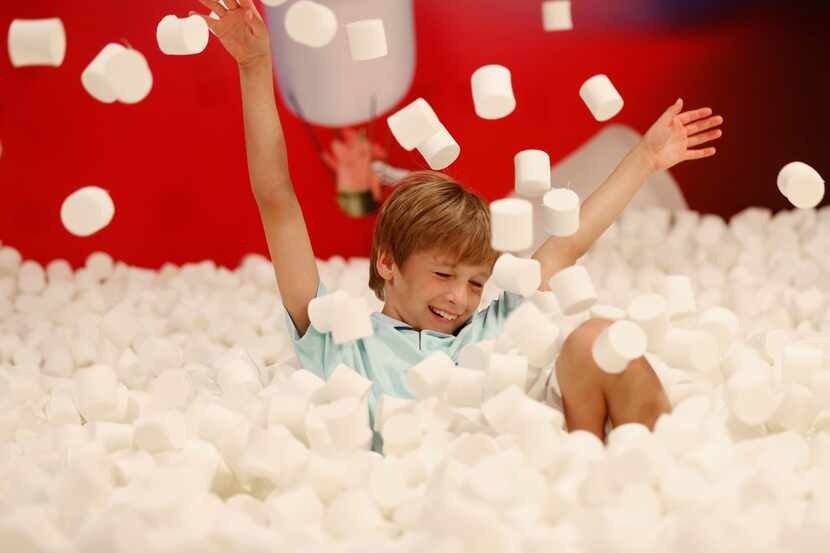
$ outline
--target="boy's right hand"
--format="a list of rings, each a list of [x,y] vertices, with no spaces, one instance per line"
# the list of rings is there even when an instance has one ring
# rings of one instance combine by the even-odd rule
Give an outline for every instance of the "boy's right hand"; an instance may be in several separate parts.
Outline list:
[[[198,13],[207,23],[211,30],[237,62],[241,68],[256,62],[269,59],[271,54],[269,34],[266,26],[254,5],[252,0],[223,0],[225,7],[217,0],[198,0],[201,4],[210,9],[218,16],[218,20]],[[192,16],[196,12],[190,12]]]

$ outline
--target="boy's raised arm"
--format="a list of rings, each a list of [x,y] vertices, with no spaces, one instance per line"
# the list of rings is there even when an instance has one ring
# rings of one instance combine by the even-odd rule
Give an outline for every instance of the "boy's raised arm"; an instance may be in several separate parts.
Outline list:
[[[242,95],[247,158],[252,191],[258,206],[282,301],[301,336],[309,327],[308,304],[316,295],[319,279],[316,262],[300,205],[295,195],[288,168],[286,145],[275,102],[270,43],[267,29],[251,0],[224,0],[224,6],[215,0],[200,0],[201,3],[219,16],[218,20],[203,16],[213,32],[238,63]]]

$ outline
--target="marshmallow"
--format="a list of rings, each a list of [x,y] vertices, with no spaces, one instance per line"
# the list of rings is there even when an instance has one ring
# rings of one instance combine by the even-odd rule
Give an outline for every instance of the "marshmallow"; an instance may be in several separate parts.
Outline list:
[[[154,453],[182,448],[187,440],[188,435],[186,421],[181,411],[168,410],[155,414],[141,417],[135,421],[134,439],[135,447]]]
[[[167,15],[157,25],[156,37],[160,50],[167,55],[189,55],[201,53],[207,45],[209,37],[208,25],[201,16],[195,15],[185,18],[179,18],[174,15]]]
[[[406,412],[414,405],[414,400],[407,398],[403,398],[382,394],[378,400],[376,406],[376,411],[374,423],[374,429],[379,432],[382,432],[385,422],[392,416],[398,413]]]
[[[458,362],[460,366],[479,371],[485,371],[489,365],[489,355],[494,349],[494,342],[491,340],[484,340],[486,341],[475,342],[467,344],[459,351]]]
[[[153,83],[152,73],[145,57],[135,49],[124,49],[124,50],[113,53],[106,65],[109,76],[118,101],[128,104],[140,103],[150,93]]]
[[[514,156],[515,192],[523,196],[532,197],[541,196],[551,188],[551,167],[549,154],[541,150],[530,149],[519,152]]]
[[[131,449],[133,445],[134,435],[134,427],[129,424],[114,423],[96,421],[98,422],[92,422],[89,426],[92,439],[102,444],[107,452],[111,453],[118,450]]]
[[[791,162],[783,167],[778,174],[777,183],[780,191],[794,206],[804,209],[812,208],[818,205],[823,198],[825,190],[824,180],[816,170],[802,162]]]
[[[431,397],[443,397],[445,390],[454,362],[448,355],[442,352],[435,352],[408,370],[406,376],[408,387],[419,400]]]
[[[465,407],[474,408],[479,407],[482,402],[485,378],[485,373],[479,370],[459,366],[451,368],[446,390],[446,401],[451,405],[458,407]]]
[[[308,305],[308,313],[311,324],[320,332],[330,332],[334,313],[339,309],[339,305],[349,297],[346,291],[338,290],[337,291],[318,297],[313,298]]]
[[[18,279],[17,288],[22,292],[33,294],[42,292],[46,285],[46,272],[40,264],[32,260],[28,260],[21,263],[18,273]]]
[[[417,146],[418,150],[427,162],[432,170],[442,170],[450,166],[459,156],[461,151],[460,147],[444,126],[440,124],[440,129],[424,142]]]
[[[489,398],[494,396],[511,386],[515,386],[524,391],[527,378],[528,370],[528,358],[522,355],[502,354],[494,352],[490,354],[489,362],[484,383],[484,399]]]
[[[426,142],[442,130],[443,126],[430,105],[422,98],[418,98],[387,118],[387,123],[392,133],[402,148],[409,151]],[[427,148],[432,153],[435,148]]]
[[[682,275],[667,275],[663,283],[662,290],[662,294],[666,297],[668,309],[668,314],[670,319],[675,320],[695,313],[697,309],[693,290],[691,282],[688,276]]]
[[[695,370],[705,374],[712,373],[719,365],[721,354],[719,344],[715,338],[707,332],[673,327],[666,334],[664,345],[660,353],[664,360],[672,367]]]
[[[624,102],[622,98],[608,77],[603,74],[598,74],[588,79],[581,87],[579,92],[581,97],[597,121],[602,122],[606,121],[612,118],[622,110]]]
[[[384,453],[399,457],[416,448],[420,443],[422,435],[421,423],[416,415],[407,413],[400,413],[391,416],[385,423],[383,427]]]
[[[573,235],[578,231],[580,222],[580,201],[578,196],[574,191],[564,188],[555,188],[543,195],[543,219],[545,231],[550,235],[564,237]]]
[[[559,346],[558,341],[561,330],[532,303],[526,301],[513,311],[505,323],[504,332],[527,358],[529,365],[535,367],[544,367],[553,362]]]
[[[574,265],[561,270],[549,279],[549,288],[555,293],[564,315],[571,316],[589,309],[598,299],[590,275],[585,267],[580,265]]]
[[[334,12],[326,6],[309,0],[298,0],[287,9],[284,22],[286,31],[291,39],[306,46],[318,48],[325,46],[333,40],[337,31],[337,20]]]
[[[592,318],[597,318],[615,321],[625,319],[627,315],[626,311],[611,305],[597,304],[591,307],[590,312]]]
[[[472,75],[471,82],[475,111],[478,116],[485,119],[497,119],[502,118],[512,113],[516,106],[516,101],[513,94],[510,71],[506,67],[498,65],[486,65],[476,70]]]
[[[348,297],[338,303],[337,308],[332,315],[331,323],[332,327],[332,336],[336,344],[341,344],[370,336],[373,334],[373,327],[371,318],[365,303],[352,297]]]
[[[540,290],[536,290],[528,299],[543,313],[547,315],[558,315],[562,313],[555,293],[549,290],[544,291]]]
[[[739,322],[737,316],[731,311],[723,307],[716,306],[708,309],[701,314],[699,324],[699,328],[713,335],[718,340],[721,352],[726,352],[729,347],[737,337],[739,332]]]
[[[596,340],[592,348],[593,359],[601,369],[608,373],[618,374],[624,371],[630,361],[643,355],[646,351],[647,337],[645,333],[637,324],[630,321],[616,321],[605,329]]]
[[[662,350],[670,324],[668,318],[667,303],[664,297],[657,294],[644,294],[634,298],[628,308],[628,315],[631,320],[636,323],[645,331],[648,338],[648,351],[656,352]]]
[[[61,219],[66,229],[71,233],[77,236],[84,237],[92,235],[107,226],[113,218],[115,209],[111,198],[105,189],[93,186],[86,186],[72,193],[63,202],[61,208]]]
[[[530,248],[533,241],[533,205],[526,200],[511,198],[494,201],[490,204],[491,224],[491,245],[495,250],[503,252],[516,252]]]
[[[372,382],[359,374],[353,369],[344,364],[339,364],[335,368],[323,386],[316,389],[311,395],[311,401],[316,404],[330,403],[346,397],[362,398],[369,392],[372,387]]]
[[[727,381],[725,391],[726,402],[733,415],[744,424],[753,425],[765,423],[775,413],[782,401],[783,396],[776,387],[769,369],[765,369],[763,365],[759,364],[754,367],[749,367],[736,371]]]
[[[805,344],[795,343],[787,345],[783,349],[781,363],[783,367],[784,375],[799,384],[810,386],[812,382],[814,374],[823,369],[824,355],[822,350]]]
[[[506,291],[527,297],[533,295],[538,289],[541,283],[541,264],[536,260],[516,257],[509,253],[504,253],[499,257],[494,266],[492,276],[497,286]]]
[[[342,450],[358,449],[367,447],[371,439],[371,431],[369,427],[369,415],[366,400],[353,397],[346,397],[334,402],[315,408],[326,427],[335,447]]]
[[[543,27],[545,31],[558,31],[571,30],[573,26],[571,11],[571,0],[547,0],[542,3]]]
[[[8,47],[10,60],[14,67],[33,66],[60,66],[64,60],[66,49],[66,35],[62,21],[58,18],[51,18],[47,19],[34,19],[30,20],[16,19],[11,22],[8,33]]]
[[[362,61],[375,59],[383,57],[387,55],[387,43],[383,21],[380,19],[366,19],[346,24],[346,30],[352,59],[356,61]]]
[[[266,507],[272,526],[280,528],[288,528],[296,526],[303,526],[311,524],[319,524],[323,517],[324,506],[317,494],[312,488],[304,486],[278,495],[271,495],[266,502]]]
[[[92,97],[101,102],[106,103],[112,103],[116,101],[117,97],[116,89],[110,73],[108,69],[113,57],[126,49],[122,45],[115,43],[109,43],[101,50],[85,69],[81,76],[81,81],[84,88]]]
[[[282,5],[286,0],[262,0],[263,4],[270,7],[274,7]],[[220,1],[224,6],[224,3],[220,0]]]

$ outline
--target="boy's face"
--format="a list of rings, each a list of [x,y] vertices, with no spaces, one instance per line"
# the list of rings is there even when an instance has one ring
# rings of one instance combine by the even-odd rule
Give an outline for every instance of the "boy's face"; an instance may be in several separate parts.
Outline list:
[[[382,253],[378,259],[378,271],[386,282],[384,291],[385,301],[383,313],[406,323],[419,330],[427,329],[452,334],[475,313],[480,303],[483,287],[492,270],[492,265],[471,265],[463,263],[455,264],[454,259],[436,248],[413,253],[400,268]]]

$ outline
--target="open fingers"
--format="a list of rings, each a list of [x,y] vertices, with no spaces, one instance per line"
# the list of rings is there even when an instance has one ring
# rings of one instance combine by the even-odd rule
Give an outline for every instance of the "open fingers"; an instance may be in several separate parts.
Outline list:
[[[200,3],[207,8],[210,9],[220,17],[224,16],[227,12],[226,8],[216,0],[199,0]]]
[[[722,131],[720,129],[710,130],[711,131],[695,134],[694,136],[690,136],[687,140],[687,147],[693,147],[714,140],[718,138],[722,135]]]
[[[687,150],[685,157],[686,160],[692,160],[699,159],[712,156],[716,153],[716,147],[709,147],[707,148]]]
[[[238,9],[240,6],[237,0],[221,0],[225,5],[229,11],[231,10]]]
[[[681,113],[677,116],[680,121],[685,125],[693,121],[706,117],[710,116],[712,112],[711,108],[707,107]]]
[[[686,125],[687,134],[690,136],[698,133],[718,126],[723,123],[723,117],[719,116],[713,116],[706,119],[696,121],[693,123]]]

